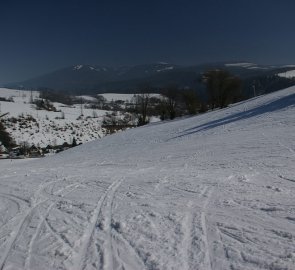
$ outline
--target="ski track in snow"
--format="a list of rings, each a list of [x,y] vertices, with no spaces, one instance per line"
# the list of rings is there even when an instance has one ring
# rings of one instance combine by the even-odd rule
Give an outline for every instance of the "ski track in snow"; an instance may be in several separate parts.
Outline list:
[[[184,229],[183,246],[183,269],[186,270],[190,269],[189,264],[190,260],[190,253],[192,248],[191,243],[192,223],[193,223],[192,219],[193,219],[191,211],[192,211],[192,202],[189,202],[187,206],[187,213],[184,219],[183,218],[183,223],[182,225]]]
[[[201,216],[201,220],[203,235],[203,239],[205,246],[205,268],[209,270],[213,269],[211,268],[210,249],[210,245],[208,240],[207,231],[207,227],[206,216],[207,206],[208,206],[211,195],[211,191],[209,191],[205,197],[207,197],[204,202],[203,210],[202,211]]]
[[[51,184],[61,180],[53,180],[55,181],[48,182],[44,184],[41,184],[39,188],[33,197],[34,199],[33,204],[25,213],[20,219],[19,224],[16,228],[11,234],[11,238],[4,252],[0,262],[0,269],[2,270],[4,268],[7,258],[9,255],[12,249],[14,244],[19,236],[21,231],[27,222],[28,224],[32,215],[35,214],[36,209],[42,204],[48,201],[48,199],[41,199],[41,201],[38,201],[41,191],[42,191]],[[32,251],[32,247],[35,239],[40,230],[44,220],[42,218],[36,230],[36,232],[32,239],[31,238],[31,243],[28,252],[28,256],[26,262],[27,262],[25,266],[26,270],[28,268],[28,264],[30,261],[30,256]],[[62,194],[61,192],[68,188],[67,186],[57,192],[57,195]],[[52,204],[48,209],[48,214],[54,204]]]
[[[232,105],[228,108],[211,112],[194,117],[154,124],[119,133],[48,158],[29,161],[0,160],[0,269],[65,270],[136,270],[140,269],[153,270],[294,270],[295,260],[295,160],[294,152],[295,116],[295,86],[288,89]]]
[[[183,257],[182,263],[183,265],[183,269],[195,269],[190,265],[193,265],[192,258],[192,253],[194,248],[192,244],[193,231],[193,227],[198,225],[194,223],[194,218],[200,218],[196,215],[194,201],[190,200],[187,204],[186,214],[183,220],[182,225],[184,231],[183,242],[183,253],[182,257]],[[204,200],[203,205],[201,208],[201,228],[200,226],[202,239],[205,247],[204,254],[204,263],[206,269],[211,269],[210,253],[207,235],[206,216],[207,205],[208,205],[211,196],[211,192],[206,185],[199,194],[198,199]],[[180,189],[188,192],[195,192],[190,190]]]
[[[107,235],[105,241],[106,239],[105,250],[105,264],[108,269],[113,269],[112,248],[111,224],[112,213],[112,209],[111,209],[115,191],[116,191],[121,184],[124,179],[120,179],[115,181],[108,187],[104,193],[100,198],[95,209],[92,217],[88,227],[85,232],[82,238],[83,240],[81,251],[77,258],[77,262],[74,264],[78,266],[77,270],[78,269],[84,269],[85,265],[85,259],[87,259],[87,252],[90,247],[90,245],[93,240],[93,236],[95,229],[97,229],[99,214],[105,219],[104,224],[104,229]],[[102,207],[105,202],[106,204],[106,211],[102,213]]]
[[[42,228],[44,225],[45,221],[51,210],[55,204],[55,203],[56,202],[50,204],[50,205],[47,209],[44,216],[40,215],[40,220],[35,232],[32,238],[31,239],[29,246],[28,255],[25,262],[25,269],[30,269],[31,265],[30,267],[31,256],[33,252],[34,245]],[[80,185],[78,184],[74,184],[67,186],[61,190],[63,191],[68,188],[70,187],[71,189],[65,193],[63,195],[60,190],[54,195],[57,195],[64,196],[70,193],[76,188]]]

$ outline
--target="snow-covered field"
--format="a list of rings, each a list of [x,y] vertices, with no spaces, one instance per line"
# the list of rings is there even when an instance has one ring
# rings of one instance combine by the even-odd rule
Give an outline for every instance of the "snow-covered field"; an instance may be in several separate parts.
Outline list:
[[[126,94],[110,93],[105,93],[103,94],[99,94],[102,96],[108,101],[117,100],[127,101],[129,102],[134,98],[135,94]],[[148,94],[152,97],[161,98],[161,96],[162,95],[153,93],[154,94]]]
[[[102,96],[107,100],[109,101],[116,100],[130,101],[134,96],[134,94],[126,94],[110,93],[106,93],[104,94],[99,94]]]
[[[10,98],[15,102],[0,101],[0,113],[10,113],[5,117],[8,118],[13,117],[22,120],[17,122],[5,123],[8,131],[18,144],[26,143],[37,146],[44,147],[48,145],[61,145],[66,142],[71,144],[74,137],[78,143],[83,143],[94,140],[103,136],[103,132],[101,128],[103,117],[107,111],[104,110],[90,109],[85,108],[85,103],[82,107],[83,118],[78,119],[81,114],[81,105],[77,104],[69,106],[59,103],[52,103],[58,112],[42,110],[36,110],[36,106],[30,103],[31,95],[31,91],[24,91],[2,88],[0,88],[0,97],[6,98]],[[32,94],[32,98],[35,99],[39,97],[39,92],[33,90]],[[27,117],[34,117],[33,121],[27,119]],[[91,97],[83,96],[84,99],[91,99]]]
[[[295,70],[291,70],[281,73],[279,73],[278,76],[288,78],[294,78],[295,76]]]
[[[248,270],[253,269],[294,270],[295,260],[295,86],[288,89],[240,103],[229,108],[204,114],[199,116],[163,123],[158,123],[105,137],[98,141],[91,142],[51,157],[32,161],[0,161],[0,269],[159,269]]]

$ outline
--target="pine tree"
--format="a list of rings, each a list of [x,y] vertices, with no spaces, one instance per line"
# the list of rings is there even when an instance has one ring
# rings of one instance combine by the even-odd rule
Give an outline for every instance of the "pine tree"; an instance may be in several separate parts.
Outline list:
[[[4,126],[2,122],[0,120],[0,140],[5,147],[8,148],[12,147],[14,144],[12,139],[8,132],[6,131]]]
[[[75,138],[74,136],[72,143],[72,147],[78,146],[77,145],[77,143]]]

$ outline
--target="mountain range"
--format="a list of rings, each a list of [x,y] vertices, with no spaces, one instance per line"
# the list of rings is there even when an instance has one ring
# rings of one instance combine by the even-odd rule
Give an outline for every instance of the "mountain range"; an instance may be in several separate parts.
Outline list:
[[[112,92],[121,93],[133,93],[141,91],[144,87],[148,86],[155,91],[160,88],[165,87],[172,84],[182,88],[190,88],[201,89],[204,87],[200,81],[201,75],[206,71],[212,69],[223,69],[227,70],[233,74],[240,77],[244,80],[249,80],[251,85],[256,78],[269,77],[284,72],[295,69],[295,66],[290,65],[286,66],[262,65],[247,62],[225,63],[213,63],[190,66],[183,66],[161,62],[157,63],[131,66],[116,67],[118,68],[95,65],[83,65],[81,64],[60,69],[50,73],[34,78],[20,82],[4,85],[7,87],[25,89],[37,89],[35,90],[50,89],[73,94],[95,94]],[[292,78],[285,78],[281,80],[293,81]],[[284,88],[290,85],[283,85]]]

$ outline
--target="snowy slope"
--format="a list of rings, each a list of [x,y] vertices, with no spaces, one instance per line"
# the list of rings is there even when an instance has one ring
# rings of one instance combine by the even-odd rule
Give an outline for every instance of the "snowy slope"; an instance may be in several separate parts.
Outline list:
[[[0,161],[0,269],[191,269],[218,270],[283,269],[294,270],[295,254],[295,87],[284,90],[234,105],[229,108],[189,118],[163,123],[158,123],[113,135],[75,148],[52,157],[31,161]]]

